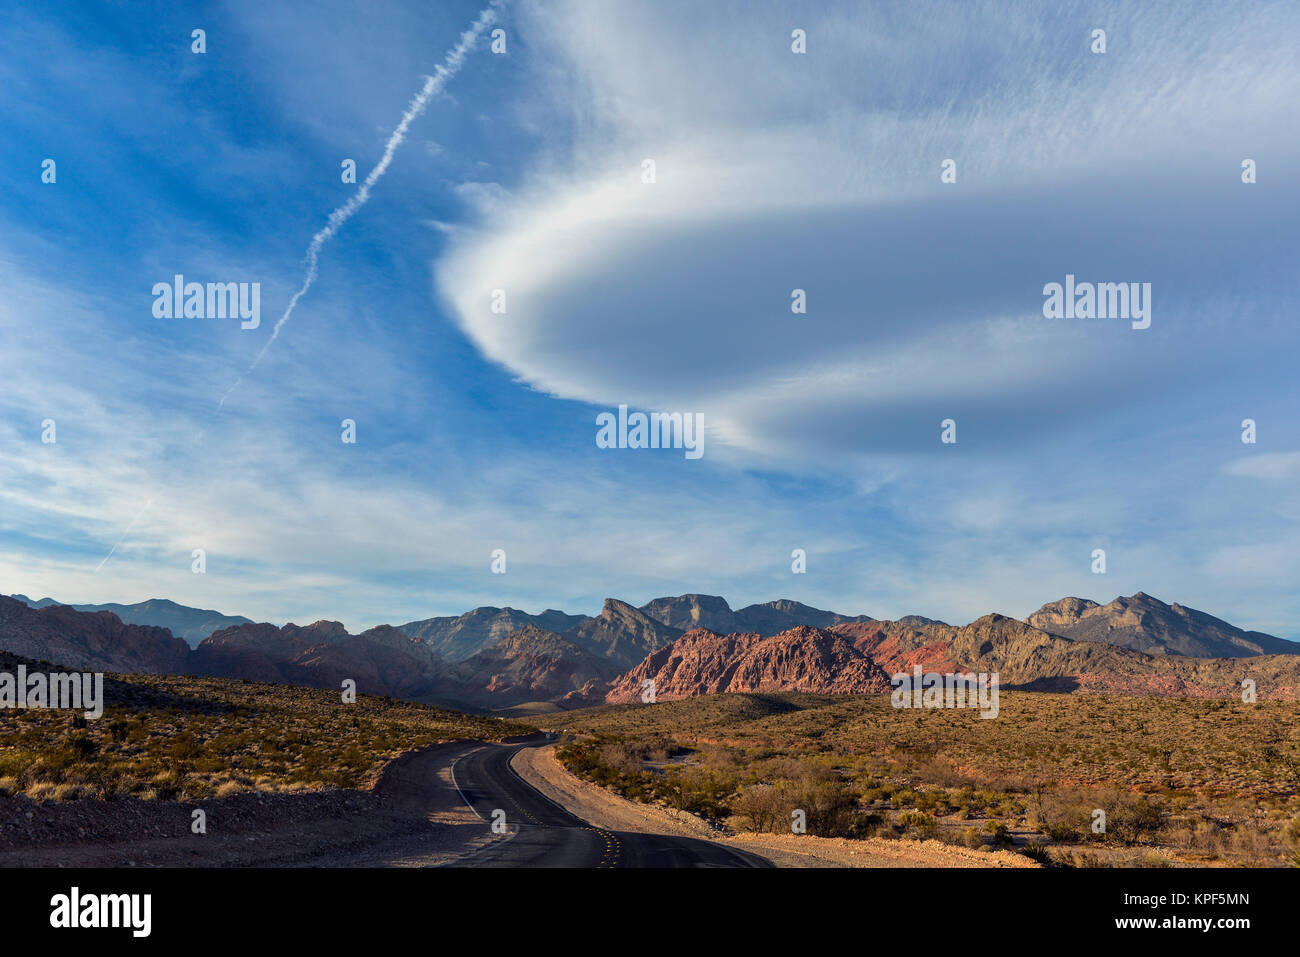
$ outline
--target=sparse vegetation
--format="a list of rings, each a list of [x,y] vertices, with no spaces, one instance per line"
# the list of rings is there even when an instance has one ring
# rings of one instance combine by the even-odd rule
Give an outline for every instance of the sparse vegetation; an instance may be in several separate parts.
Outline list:
[[[527,726],[386,698],[360,696],[355,704],[342,704],[339,692],[238,681],[185,677],[132,675],[109,680],[109,704],[101,720],[87,721],[78,713],[33,709],[0,711],[0,793],[46,800],[126,797],[191,800],[255,790],[291,791],[361,786],[389,760],[408,748],[459,738],[495,740],[533,730]]]
[[[658,801],[742,830],[790,832],[792,810],[805,810],[808,833],[824,836],[934,838],[971,847],[1011,847],[1041,862],[1065,866],[1300,865],[1300,705],[1290,702],[1243,703],[1206,699],[1003,692],[999,718],[985,721],[972,711],[893,709],[887,696],[827,696],[800,694],[725,695],[564,713],[563,726],[581,734],[559,752],[572,771],[638,801]]]

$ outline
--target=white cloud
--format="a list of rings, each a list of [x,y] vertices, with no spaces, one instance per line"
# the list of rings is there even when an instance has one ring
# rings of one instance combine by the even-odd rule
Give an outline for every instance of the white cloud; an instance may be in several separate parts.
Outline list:
[[[1287,452],[1283,453],[1262,453],[1234,460],[1225,467],[1224,472],[1233,475],[1261,479],[1276,480],[1300,478],[1300,452]]]
[[[742,19],[714,7],[569,3],[525,6],[519,15],[537,77],[518,109],[533,125],[570,131],[532,161],[509,201],[487,205],[480,229],[460,231],[435,269],[438,290],[475,346],[537,390],[586,402],[704,410],[713,438],[759,460],[919,447],[898,435],[861,438],[860,419],[931,420],[942,404],[989,418],[1005,403],[1048,411],[1065,388],[1112,387],[1134,397],[1143,378],[1173,376],[1205,342],[1190,335],[1206,290],[1160,287],[1155,329],[1136,339],[1125,323],[1074,326],[1041,319],[1042,284],[1090,268],[1178,279],[1180,272],[1203,273],[1221,251],[1182,226],[1175,198],[1235,182],[1238,143],[1277,156],[1300,156],[1296,132],[1277,121],[1300,92],[1288,47],[1298,34],[1295,19],[1111,8],[1111,53],[1097,58],[1086,51],[1090,14],[975,4],[954,5],[942,19],[918,7],[878,18],[852,5],[801,13],[811,52],[802,58],[788,51],[790,17],[782,7],[758,6]],[[1224,232],[1249,234],[1256,209],[1227,208]],[[1232,143],[1221,169],[1203,163],[1209,130],[1215,143]],[[940,160],[958,159],[958,185],[939,183]],[[808,316],[790,315],[793,288],[808,290]],[[509,314],[489,312],[494,288],[508,290]],[[641,160],[656,161],[657,183],[641,182]]]
[[[1236,481],[1210,424],[1190,438],[1176,429],[1223,413],[1222,395],[1252,386],[1248,413],[1282,407],[1271,373],[1294,352],[1295,326],[1285,305],[1295,262],[1279,241],[1300,208],[1297,187],[1278,172],[1300,160],[1294,123],[1296,18],[1284,5],[1249,11],[954,3],[934,17],[932,7],[825,5],[798,12],[811,52],[791,55],[786,6],[603,2],[523,4],[510,21],[511,55],[466,72],[462,103],[490,124],[431,110],[413,134],[447,144],[434,162],[419,148],[402,155],[434,183],[465,180],[456,193],[476,218],[449,223],[460,204],[406,203],[395,192],[357,224],[357,250],[383,250],[380,267],[323,269],[310,320],[282,339],[218,417],[215,402],[266,338],[149,320],[143,283],[139,327],[121,314],[131,298],[66,291],[83,276],[51,265],[49,284],[6,268],[0,305],[0,589],[84,602],[159,596],[265,619],[339,617],[351,626],[452,612],[483,603],[594,612],[605,593],[636,601],[686,591],[722,592],[734,605],[783,597],[874,616],[914,612],[963,621],[991,610],[1020,615],[1064,593],[1103,599],[1141,589],[1245,623],[1294,622],[1298,609],[1277,569],[1292,570],[1291,552],[1270,545],[1278,515],[1297,517],[1276,486]],[[399,10],[384,22],[335,9],[323,34],[268,5],[238,12],[284,137],[275,161],[222,146],[232,181],[284,177],[284,194],[298,217],[311,196],[292,181],[304,169],[335,171],[338,152],[374,161],[377,101],[399,107],[433,53],[422,39],[398,45],[384,38],[450,36],[462,12],[434,10],[446,28]],[[546,403],[453,354],[460,343],[430,318],[398,315],[389,300],[395,260],[423,255],[406,215],[445,233],[449,253],[434,266],[440,294],[470,342],[536,390],[611,407],[618,403],[705,412],[707,455],[700,463],[600,458],[590,408]],[[201,265],[212,275],[264,278],[263,303],[285,302],[311,226],[213,251],[208,222],[172,217],[155,251],[141,253],[149,283]],[[1172,280],[1158,287],[1156,320],[1145,335],[1120,326],[1049,325],[1036,316],[1042,283],[1072,271]],[[1102,16],[1110,28],[1111,54],[1086,54],[1087,29]],[[338,420],[360,420],[364,456],[338,444]],[[1091,547],[1110,550],[1106,595],[1087,569]],[[1244,154],[1261,160],[1254,194],[1236,182]],[[938,445],[939,418],[959,419],[960,446]],[[56,447],[38,445],[40,419],[59,420]],[[809,315],[791,316],[788,293],[809,290]],[[939,160],[959,160],[959,184],[938,181]],[[209,550],[209,575],[189,571],[191,548]],[[788,569],[793,547],[809,550],[809,575]],[[510,573],[493,577],[489,553],[507,548]],[[25,240],[29,263],[66,261]],[[490,290],[509,292],[506,316],[491,314]],[[656,159],[658,182],[643,185],[641,160]]]

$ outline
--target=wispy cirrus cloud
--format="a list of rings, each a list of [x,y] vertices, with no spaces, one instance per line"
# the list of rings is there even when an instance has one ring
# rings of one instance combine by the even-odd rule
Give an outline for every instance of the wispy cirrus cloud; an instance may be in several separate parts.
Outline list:
[[[1239,458],[1229,463],[1225,468],[1225,472],[1232,475],[1269,480],[1280,480],[1300,478],[1300,452],[1279,452],[1277,453],[1265,453]]]

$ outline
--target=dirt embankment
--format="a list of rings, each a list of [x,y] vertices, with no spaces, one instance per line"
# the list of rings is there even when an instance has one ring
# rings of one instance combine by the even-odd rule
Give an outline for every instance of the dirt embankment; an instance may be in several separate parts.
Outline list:
[[[713,828],[698,817],[657,805],[647,805],[629,801],[571,774],[556,758],[553,747],[522,749],[512,760],[512,766],[529,784],[576,815],[599,827],[611,830],[670,835],[716,841],[767,858],[779,867],[1038,867],[1036,863],[1022,855],[1007,851],[979,851],[935,841],[890,840],[879,838],[852,840],[790,834],[725,834]]]

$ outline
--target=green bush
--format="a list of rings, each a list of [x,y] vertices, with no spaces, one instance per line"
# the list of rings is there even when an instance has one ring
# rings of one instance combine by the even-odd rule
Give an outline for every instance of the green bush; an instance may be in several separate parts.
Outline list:
[[[1000,845],[1006,845],[1012,842],[1011,836],[1006,823],[991,820],[986,823],[984,830],[991,835],[995,844]]]
[[[907,835],[920,839],[935,839],[939,833],[939,825],[933,816],[927,813],[919,811],[905,811],[898,815],[897,822]]]

